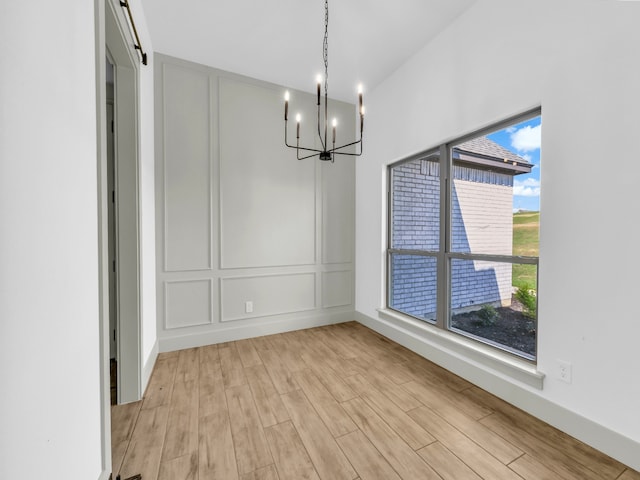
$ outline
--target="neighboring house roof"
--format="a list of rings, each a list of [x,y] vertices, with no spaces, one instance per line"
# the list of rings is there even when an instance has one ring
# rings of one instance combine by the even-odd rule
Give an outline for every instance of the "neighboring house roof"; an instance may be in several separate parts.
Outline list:
[[[533,165],[523,158],[501,146],[491,140],[485,136],[475,138],[466,142],[456,145],[453,150],[453,158],[466,163],[470,163],[485,169],[498,170],[516,175],[530,172]]]

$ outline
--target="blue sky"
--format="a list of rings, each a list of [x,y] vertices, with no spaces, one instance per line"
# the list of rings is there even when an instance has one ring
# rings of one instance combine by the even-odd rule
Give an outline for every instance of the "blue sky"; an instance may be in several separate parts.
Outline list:
[[[539,211],[540,187],[540,171],[541,121],[541,116],[534,118],[488,135],[487,137],[507,149],[520,156],[534,165],[530,173],[514,176],[514,184],[513,207],[514,211],[521,209],[526,210]]]

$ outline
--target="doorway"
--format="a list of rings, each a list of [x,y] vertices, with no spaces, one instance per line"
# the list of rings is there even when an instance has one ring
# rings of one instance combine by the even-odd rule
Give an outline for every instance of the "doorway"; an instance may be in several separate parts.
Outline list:
[[[111,2],[105,2],[105,39],[107,63],[107,73],[111,68],[113,92],[111,105],[107,97],[105,108],[107,116],[111,107],[113,117],[105,122],[106,131],[107,154],[105,159],[106,183],[101,191],[104,196],[102,204],[109,206],[101,213],[108,218],[109,227],[102,242],[108,248],[108,261],[104,269],[108,271],[109,289],[109,359],[114,359],[116,386],[114,403],[127,403],[139,400],[141,395],[140,235],[139,220],[139,153],[138,118],[138,59],[130,47],[129,34],[124,13]],[[111,142],[112,156],[108,155]]]
[[[94,0],[96,41],[96,80],[98,203],[98,234],[100,289],[100,356],[101,360],[100,387],[101,392],[102,470],[100,480],[109,480],[112,471],[111,436],[110,360],[115,357],[116,390],[114,395],[116,403],[128,403],[141,399],[142,358],[141,333],[140,244],[138,98],[138,60],[131,46],[132,42],[126,19],[118,1]],[[109,174],[107,148],[112,148],[112,168]],[[107,101],[107,83],[113,84],[111,103]],[[113,226],[109,227],[109,210],[112,209]],[[113,76],[107,81],[107,68]],[[113,188],[107,179],[111,175],[113,179]],[[110,277],[114,272],[116,277],[110,283]]]
[[[109,323],[109,366],[110,388],[110,401],[111,405],[117,404],[118,394],[117,355],[117,290],[116,259],[116,215],[115,200],[116,196],[115,175],[115,132],[114,109],[115,75],[115,67],[107,55],[105,60],[106,82],[106,148],[107,156],[106,160],[107,180],[108,238],[108,269]]]

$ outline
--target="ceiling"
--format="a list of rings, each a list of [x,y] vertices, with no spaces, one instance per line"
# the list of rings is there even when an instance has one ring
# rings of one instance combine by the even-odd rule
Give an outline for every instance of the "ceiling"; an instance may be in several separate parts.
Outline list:
[[[319,0],[142,0],[154,51],[293,88],[311,92],[315,91],[315,77],[324,71],[322,48],[324,29],[324,2]],[[365,92],[378,84],[473,4],[476,0],[332,0],[329,4],[329,97],[355,102],[357,84],[363,83]]]

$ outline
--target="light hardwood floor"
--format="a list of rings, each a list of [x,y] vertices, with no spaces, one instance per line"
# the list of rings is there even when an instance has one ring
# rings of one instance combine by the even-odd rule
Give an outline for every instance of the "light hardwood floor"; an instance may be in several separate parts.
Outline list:
[[[160,354],[145,395],[141,402],[112,407],[113,479],[119,472],[123,479],[141,472],[143,480],[292,480],[311,479],[334,480],[511,479],[640,480],[640,475],[620,463],[519,410],[359,324],[349,323]]]

